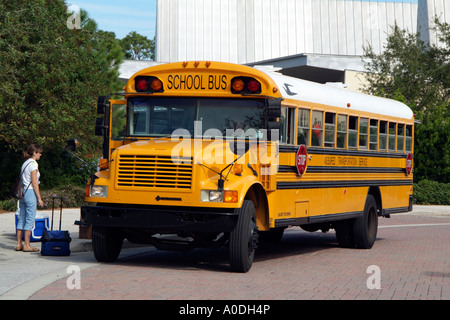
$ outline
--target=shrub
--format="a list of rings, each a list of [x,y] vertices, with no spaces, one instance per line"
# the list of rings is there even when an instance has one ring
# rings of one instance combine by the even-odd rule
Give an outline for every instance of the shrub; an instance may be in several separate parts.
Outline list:
[[[85,192],[84,188],[78,186],[70,185],[65,185],[49,190],[45,191],[41,191],[41,196],[44,203],[43,209],[52,209],[53,197],[61,197],[62,199],[63,207],[68,208],[72,208],[79,207],[84,204],[84,200]],[[55,203],[55,207],[58,207],[60,204],[60,200],[56,198]]]
[[[450,183],[440,183],[435,181],[427,180],[423,180],[417,183],[414,183],[414,192],[413,190],[415,204],[438,205],[450,205]]]
[[[82,206],[84,203],[85,189],[78,186],[72,185],[65,185],[49,190],[45,190],[40,192],[44,205],[43,207],[38,207],[38,210],[48,210],[52,209],[53,197],[62,197],[63,207],[66,208],[76,208]],[[17,200],[11,198],[1,201],[0,202],[0,210],[12,212],[16,211],[17,205]],[[60,204],[60,199],[55,199],[55,208],[59,208]]]

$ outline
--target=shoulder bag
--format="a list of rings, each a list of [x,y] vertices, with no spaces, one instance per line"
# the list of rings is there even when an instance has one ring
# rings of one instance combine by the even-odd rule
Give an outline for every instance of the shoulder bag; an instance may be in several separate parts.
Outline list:
[[[12,188],[11,192],[11,196],[16,199],[19,200],[23,198],[24,196],[24,187],[22,181],[22,177],[23,173],[26,168],[31,162],[31,160],[25,167],[22,171],[20,175],[16,180]],[[28,189],[31,183],[31,181],[27,188],[28,191]]]

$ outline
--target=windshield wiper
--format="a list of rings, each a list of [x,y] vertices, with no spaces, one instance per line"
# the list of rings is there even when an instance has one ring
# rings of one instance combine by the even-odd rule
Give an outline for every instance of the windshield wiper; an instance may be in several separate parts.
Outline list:
[[[219,175],[218,186],[218,191],[222,192],[224,189],[224,185],[225,181],[228,181],[227,178],[230,172],[231,172],[231,167],[245,154],[243,154],[238,157],[232,162],[219,172],[199,162],[197,163],[200,165],[210,170]],[[227,173],[225,177],[223,173],[228,167],[229,169],[228,173]]]

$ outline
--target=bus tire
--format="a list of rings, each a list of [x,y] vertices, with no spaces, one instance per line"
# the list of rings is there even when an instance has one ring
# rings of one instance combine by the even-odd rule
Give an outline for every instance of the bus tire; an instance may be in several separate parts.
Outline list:
[[[230,232],[229,249],[229,258],[231,271],[244,273],[249,271],[252,265],[258,240],[258,230],[256,224],[256,211],[253,202],[249,200],[244,200],[242,207],[236,210],[238,217],[237,225],[234,230]]]
[[[377,206],[376,201],[373,195],[369,194],[366,199],[366,201],[363,214],[359,217],[355,219],[355,222],[353,226],[353,233],[356,247],[362,249],[370,249],[373,245],[376,239],[377,232],[378,226],[378,219]]]
[[[117,228],[113,228],[94,226],[92,233],[92,241],[93,251],[96,259],[100,262],[112,262],[116,261],[120,253],[122,246],[123,242],[123,238],[121,230]]]
[[[334,222],[334,228],[336,232],[336,235],[337,241],[340,247],[345,248],[354,248],[355,244],[353,232],[354,219],[348,219],[346,220],[342,220]]]

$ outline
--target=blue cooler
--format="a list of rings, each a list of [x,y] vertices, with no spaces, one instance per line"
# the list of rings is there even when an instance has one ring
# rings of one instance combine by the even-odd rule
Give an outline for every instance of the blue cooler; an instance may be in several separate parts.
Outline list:
[[[34,226],[31,231],[30,241],[33,242],[41,241],[41,238],[44,232],[44,231],[49,229],[49,215],[47,214],[39,213],[39,211],[36,215],[35,222]],[[15,221],[16,229],[17,229],[18,216],[19,216],[17,211],[15,217]],[[24,232],[23,234],[23,240],[24,238]]]

